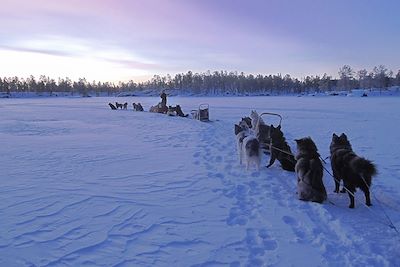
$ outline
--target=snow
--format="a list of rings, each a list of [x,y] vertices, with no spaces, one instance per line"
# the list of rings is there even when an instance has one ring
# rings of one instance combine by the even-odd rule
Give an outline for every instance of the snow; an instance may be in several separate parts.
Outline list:
[[[400,226],[400,165],[399,160],[400,144],[398,140],[400,112],[398,97],[369,97],[365,98],[327,97],[172,97],[169,104],[180,104],[187,114],[201,103],[209,103],[211,122],[206,123],[187,118],[169,117],[164,115],[132,111],[132,102],[141,102],[146,109],[159,101],[158,97],[114,98],[58,98],[0,99],[0,182],[0,266],[272,266],[400,266],[400,236],[388,226],[385,211],[399,230]],[[250,114],[251,109],[280,113],[283,117],[282,128],[291,147],[295,151],[294,139],[310,135],[317,145],[322,156],[328,156],[332,133],[347,133],[356,153],[374,161],[378,167],[379,174],[373,179],[371,209],[365,207],[363,193],[356,192],[356,209],[347,208],[349,202],[347,194],[333,194],[333,179],[325,172],[324,179],[329,201],[321,204],[298,201],[296,194],[296,179],[294,173],[283,171],[277,162],[269,169],[247,171],[238,162],[233,126],[242,117]],[[114,101],[130,103],[129,110],[111,111],[107,104]],[[262,165],[266,164],[268,157],[264,157]]]

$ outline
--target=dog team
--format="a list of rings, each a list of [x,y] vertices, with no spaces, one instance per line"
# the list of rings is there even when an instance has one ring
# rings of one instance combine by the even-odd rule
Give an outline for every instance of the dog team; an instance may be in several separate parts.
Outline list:
[[[127,109],[128,105],[128,103],[127,102],[123,104],[121,103],[115,102],[115,105],[114,105],[111,103],[109,103],[110,108],[114,110],[119,109]]]
[[[161,101],[157,105],[150,107],[149,111],[151,112],[160,113],[166,114],[170,116],[174,116],[187,117],[188,115],[189,114],[184,114],[180,105],[172,106],[167,106],[167,95],[164,90],[160,95]],[[128,105],[128,103],[121,104],[117,102],[114,105],[111,103],[108,104],[112,110],[117,110],[118,108],[123,109],[127,109]],[[144,111],[144,109],[141,103],[135,104],[137,103],[133,103],[133,110],[136,111]]]
[[[128,106],[128,104],[126,101],[124,104],[116,102],[115,105],[111,103],[108,104],[112,110],[123,109],[127,110]],[[133,104],[133,110],[138,111],[144,111],[144,110],[141,104],[139,102],[138,104],[134,103]]]
[[[235,131],[237,146],[237,150],[240,164],[245,164],[247,171],[253,164],[258,171],[261,163],[261,156],[263,152],[270,155],[270,160],[267,168],[273,165],[276,160],[280,162],[282,169],[295,172],[297,177],[297,193],[300,200],[322,203],[327,199],[327,195],[325,187],[323,183],[323,167],[317,147],[311,138],[307,137],[295,140],[297,147],[297,155],[294,156],[281,131],[281,126],[266,125],[256,111],[252,111],[249,117],[245,117],[237,124],[235,124]],[[334,192],[348,193],[350,201],[349,208],[355,208],[354,195],[357,187],[364,192],[365,198],[365,204],[371,207],[370,190],[372,177],[376,175],[377,171],[375,165],[370,161],[355,154],[347,137],[343,132],[339,137],[334,132],[330,146],[330,158],[335,186]],[[343,180],[343,188],[339,191],[340,181]]]

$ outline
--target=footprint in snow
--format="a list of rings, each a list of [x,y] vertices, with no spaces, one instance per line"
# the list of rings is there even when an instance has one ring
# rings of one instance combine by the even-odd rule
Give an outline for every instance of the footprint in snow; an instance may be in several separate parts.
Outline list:
[[[227,164],[224,168],[225,171],[230,171],[232,169],[232,165],[231,164]]]
[[[293,217],[289,216],[283,216],[282,219],[285,223],[291,226],[297,226],[297,222]]]
[[[254,266],[262,266],[265,264],[263,259],[259,258],[260,256],[264,256],[267,251],[271,251],[277,249],[277,242],[269,236],[267,229],[263,229],[259,230],[251,228],[249,228],[246,235],[245,242],[249,251],[249,265]]]
[[[205,166],[207,170],[215,170],[215,168],[212,164],[208,163],[205,163]]]
[[[300,243],[306,242],[307,234],[306,230],[300,224],[296,219],[290,216],[283,216],[282,218],[283,222],[290,226],[291,226],[292,229],[297,238],[297,241]]]
[[[246,225],[248,221],[248,219],[245,215],[241,214],[241,212],[240,210],[236,208],[232,208],[230,211],[230,213],[226,223],[231,226],[236,225]]]
[[[259,236],[262,240],[264,247],[265,250],[271,250],[269,251],[276,250],[278,246],[278,245],[276,241],[270,236],[267,229],[261,229],[259,232]]]
[[[216,177],[220,179],[223,179],[225,177],[223,173],[219,173],[215,174],[215,178]]]

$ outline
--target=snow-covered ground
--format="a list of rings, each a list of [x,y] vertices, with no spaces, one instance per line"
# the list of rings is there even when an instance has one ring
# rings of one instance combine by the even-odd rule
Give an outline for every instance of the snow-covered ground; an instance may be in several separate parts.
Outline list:
[[[146,109],[159,98],[88,98],[0,99],[0,266],[400,266],[400,235],[390,228],[384,210],[400,229],[400,144],[399,140],[400,98],[270,97],[195,98],[175,97],[169,99],[170,104],[180,104],[186,113],[202,102],[209,103],[212,122],[206,123],[186,118],[169,117],[159,114],[132,112],[131,102],[141,102]],[[364,196],[358,191],[355,210],[347,208],[349,202],[347,194],[333,194],[333,179],[325,173],[324,182],[328,192],[328,201],[321,205],[297,200],[295,174],[281,170],[277,161],[270,169],[263,168],[259,171],[248,171],[238,164],[233,126],[241,117],[250,114],[251,109],[280,113],[283,117],[282,128],[289,143],[294,151],[294,139],[309,136],[314,139],[323,158],[328,156],[332,133],[347,133],[356,153],[372,160],[377,164],[379,173],[373,181],[371,210],[363,206]],[[130,102],[130,110],[110,111],[107,102]]]

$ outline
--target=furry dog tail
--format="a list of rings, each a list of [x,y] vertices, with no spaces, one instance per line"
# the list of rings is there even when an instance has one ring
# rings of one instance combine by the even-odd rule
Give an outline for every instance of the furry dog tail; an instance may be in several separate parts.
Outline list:
[[[260,154],[260,146],[259,141],[255,138],[251,140],[249,140],[246,144],[246,150],[250,151],[249,152],[249,156],[251,157],[255,156],[259,156]]]
[[[361,174],[365,177],[371,177],[376,175],[377,174],[377,170],[375,165],[370,161],[364,158],[360,157],[357,157],[353,159],[351,163],[351,166],[356,173],[360,173]]]

